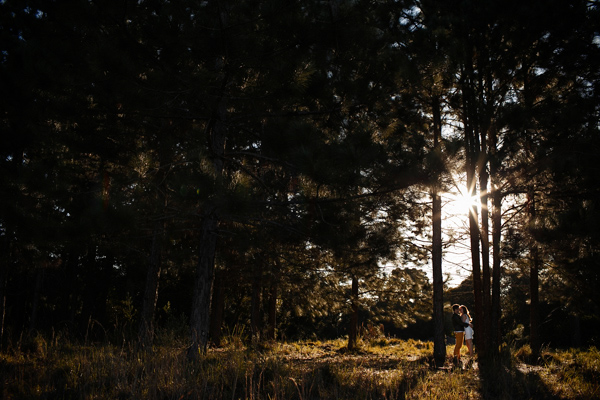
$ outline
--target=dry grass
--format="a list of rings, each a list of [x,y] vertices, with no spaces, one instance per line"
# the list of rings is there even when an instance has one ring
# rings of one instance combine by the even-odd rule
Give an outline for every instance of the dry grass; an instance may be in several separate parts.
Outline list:
[[[191,364],[186,361],[184,347],[162,345],[146,352],[137,351],[133,346],[94,345],[87,346],[54,340],[49,343],[39,336],[26,345],[21,345],[0,354],[0,398],[46,399],[50,398],[73,399],[313,399],[323,398],[354,399],[599,399],[600,353],[597,349],[560,351],[545,350],[535,364],[524,363],[522,359],[527,358],[527,349],[505,349],[503,356],[487,367],[480,366],[476,361],[464,364],[462,368],[453,368],[449,362],[442,368],[433,368],[430,361],[433,351],[432,343],[409,340],[405,341],[384,338],[361,342],[358,350],[348,353],[345,341],[278,343],[248,347],[238,340],[231,340],[222,348],[210,350],[198,363]]]

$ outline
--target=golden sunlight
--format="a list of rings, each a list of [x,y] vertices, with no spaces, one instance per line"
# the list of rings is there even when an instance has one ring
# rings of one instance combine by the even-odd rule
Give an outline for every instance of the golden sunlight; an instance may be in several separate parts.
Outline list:
[[[478,210],[480,206],[480,200],[478,195],[472,196],[469,193],[467,187],[461,184],[457,184],[454,191],[444,193],[443,198],[444,196],[443,213],[446,218],[461,216],[467,217],[469,210],[473,207],[477,207]]]

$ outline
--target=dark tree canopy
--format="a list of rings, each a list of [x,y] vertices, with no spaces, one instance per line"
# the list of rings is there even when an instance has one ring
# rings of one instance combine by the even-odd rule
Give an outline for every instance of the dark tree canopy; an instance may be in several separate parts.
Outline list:
[[[253,339],[351,336],[362,327],[383,325],[387,331],[406,336],[413,326],[425,327],[424,337],[443,341],[442,307],[454,296],[442,283],[443,259],[441,194],[450,189],[451,177],[465,173],[485,207],[471,221],[473,276],[465,301],[480,319],[490,318],[485,335],[512,333],[527,311],[520,305],[524,279],[535,279],[526,292],[542,324],[560,311],[590,327],[597,326],[597,285],[600,279],[596,151],[600,116],[599,75],[600,49],[599,4],[589,1],[512,2],[352,1],[76,1],[0,1],[0,305],[0,337],[4,342],[23,333],[62,328],[79,337],[136,338],[148,345],[162,329],[184,326],[191,339],[190,357],[224,334],[244,327]],[[435,258],[433,286],[424,272]],[[584,330],[583,341],[597,340],[597,335]]]

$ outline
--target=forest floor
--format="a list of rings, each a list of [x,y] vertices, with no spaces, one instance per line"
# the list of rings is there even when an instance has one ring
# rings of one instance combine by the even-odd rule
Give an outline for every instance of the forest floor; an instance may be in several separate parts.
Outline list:
[[[345,340],[259,344],[247,345],[237,338],[225,343],[222,347],[210,349],[197,363],[187,362],[185,348],[174,344],[157,346],[149,351],[138,351],[133,344],[112,345],[108,344],[73,344],[55,340],[50,342],[38,337],[33,343],[21,344],[0,352],[0,398],[11,399],[114,399],[327,399],[566,399],[571,400],[600,399],[600,352],[595,348],[583,350],[545,350],[540,358],[533,363],[527,347],[512,349],[506,347],[501,357],[492,365],[482,365],[478,359],[464,356],[460,366],[454,366],[449,356],[443,366],[437,367],[432,363],[433,345],[429,342],[381,338],[360,343],[357,350],[347,351]],[[448,346],[447,355],[452,354],[452,346]]]

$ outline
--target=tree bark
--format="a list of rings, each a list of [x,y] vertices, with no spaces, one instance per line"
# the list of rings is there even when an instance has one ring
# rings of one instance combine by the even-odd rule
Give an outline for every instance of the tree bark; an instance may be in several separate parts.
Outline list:
[[[446,348],[444,331],[443,298],[442,252],[442,221],[441,217],[442,207],[441,197],[439,191],[439,187],[436,183],[432,190],[432,255],[433,289],[433,311],[434,333],[434,359],[437,365],[443,365],[446,357]],[[441,117],[439,99],[436,98],[432,104],[434,128],[434,150],[441,159],[440,141],[441,135]]]
[[[210,330],[210,342],[216,346],[221,346],[222,331],[223,317],[225,301],[225,292],[223,284],[223,279],[220,273],[216,272],[214,281],[211,305]]]
[[[351,312],[349,329],[348,350],[353,350],[357,347],[358,329],[358,312],[359,290],[359,282],[357,277],[353,275],[352,279],[351,302]]]
[[[501,279],[502,274],[501,265],[501,259],[500,250],[502,222],[501,216],[502,202],[502,194],[498,186],[492,181],[492,254],[493,258],[492,277],[493,275],[492,288],[491,333],[491,338],[490,349],[496,354],[499,350],[499,346],[501,342],[500,322],[501,314],[501,305],[500,301]]]
[[[269,292],[268,319],[268,325],[266,334],[268,340],[275,340],[276,338],[277,307],[277,301],[279,288],[280,270],[279,260],[277,260],[272,275]]]
[[[200,229],[201,233],[200,237],[199,256],[194,287],[192,310],[190,321],[191,329],[191,345],[188,351],[188,358],[194,361],[199,359],[200,352],[204,353],[207,350],[210,315],[211,294],[214,275],[214,260],[216,251],[218,220],[213,206],[205,214]]]
[[[214,276],[214,263],[216,251],[219,222],[217,205],[219,201],[217,193],[215,198],[206,202],[203,209],[200,230],[200,242],[198,254],[197,272],[194,287],[192,309],[190,321],[191,329],[191,344],[188,350],[188,358],[193,361],[198,360],[200,351],[205,352],[207,348],[210,323],[211,294]],[[221,97],[218,101],[214,116],[207,126],[208,146],[212,156],[214,176],[218,187],[222,182],[224,163],[223,159],[227,129],[226,124],[226,102],[224,96],[228,78],[227,73],[223,78],[221,90]]]
[[[474,197],[477,192],[476,168],[479,157],[479,138],[477,133],[474,129],[476,119],[474,115],[476,112],[474,105],[474,100],[472,94],[472,86],[473,67],[472,63],[466,62],[466,68],[463,72],[463,121],[465,137],[467,186],[470,197]],[[474,326],[475,336],[479,338],[477,347],[480,354],[485,354],[485,341],[483,329],[483,309],[482,286],[480,255],[480,234],[478,222],[478,212],[476,206],[472,205],[469,210],[469,228],[474,302]]]
[[[261,298],[262,284],[261,285],[262,277],[262,261],[259,261],[256,267],[257,268],[252,279],[251,309],[251,333],[253,341],[259,341],[260,339],[261,324],[260,311]]]
[[[164,234],[164,221],[156,220],[154,225],[151,252],[149,261],[142,307],[141,311],[138,335],[140,341],[140,345],[144,347],[152,344],[154,333],[154,326],[153,328],[154,317],[158,296],[158,290],[161,271],[161,264],[162,242]]]
[[[541,347],[539,328],[539,276],[540,262],[539,251],[534,239],[532,238],[531,248],[530,249],[531,255],[530,278],[530,345],[533,358],[536,359],[539,355]],[[536,211],[536,204],[534,190],[529,190],[528,195],[528,200],[530,223],[530,228],[535,227]]]
[[[38,312],[39,305],[39,301],[41,294],[43,283],[45,269],[43,266],[36,268],[36,279],[34,289],[32,305],[32,309],[30,318],[29,331],[29,335],[33,334],[36,328]]]
[[[491,288],[490,263],[489,225],[489,213],[488,209],[489,199],[487,189],[489,181],[489,176],[486,170],[486,164],[483,149],[480,163],[481,163],[479,175],[480,179],[481,230],[481,249],[482,271],[482,280],[483,332],[483,339],[488,345],[491,344]],[[482,142],[482,149],[485,146]]]
[[[8,275],[9,261],[12,257],[10,253],[10,243],[7,237],[9,235],[4,235],[2,242],[3,252],[4,256],[0,260],[0,350],[4,349],[3,348],[3,344],[6,309],[6,299],[7,285]]]

